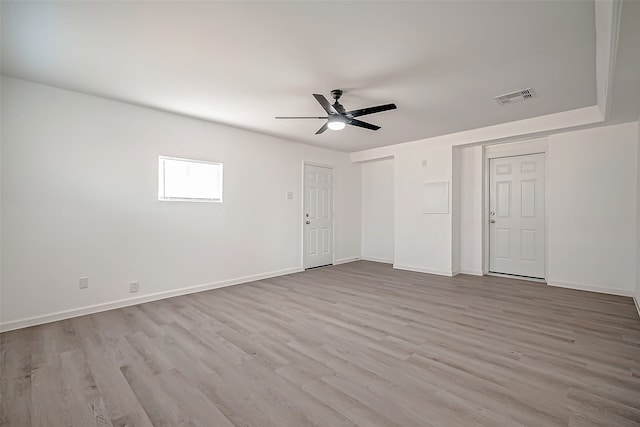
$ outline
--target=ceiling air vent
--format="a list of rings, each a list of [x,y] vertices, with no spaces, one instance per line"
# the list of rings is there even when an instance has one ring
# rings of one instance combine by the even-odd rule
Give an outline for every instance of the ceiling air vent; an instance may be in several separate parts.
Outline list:
[[[494,97],[495,100],[501,105],[509,104],[512,103],[522,101],[536,97],[535,91],[531,88],[526,88],[528,89],[521,90],[506,94]]]

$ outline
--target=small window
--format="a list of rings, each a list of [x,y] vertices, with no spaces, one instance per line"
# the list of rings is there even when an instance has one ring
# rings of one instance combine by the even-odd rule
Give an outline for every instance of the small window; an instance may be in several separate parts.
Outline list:
[[[222,202],[222,189],[223,167],[221,163],[167,157],[159,156],[159,172],[158,199],[162,201],[189,201]]]

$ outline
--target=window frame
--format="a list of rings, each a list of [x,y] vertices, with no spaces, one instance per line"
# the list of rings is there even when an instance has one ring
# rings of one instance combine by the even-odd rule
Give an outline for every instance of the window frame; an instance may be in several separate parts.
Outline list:
[[[167,201],[189,202],[200,203],[223,203],[223,191],[224,187],[223,182],[224,172],[223,167],[223,163],[205,160],[191,159],[158,155],[158,201],[164,202]],[[165,190],[165,180],[166,182],[164,163],[165,160],[204,164],[218,166],[219,168],[219,190],[220,198],[201,198],[179,197],[168,197],[164,196]]]

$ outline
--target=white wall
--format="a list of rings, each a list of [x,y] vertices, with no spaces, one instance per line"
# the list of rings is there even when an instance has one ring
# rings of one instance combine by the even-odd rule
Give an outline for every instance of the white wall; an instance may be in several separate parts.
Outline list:
[[[548,248],[547,282],[555,285],[618,294],[629,295],[633,293],[635,278],[635,240],[636,220],[635,196],[637,123],[623,124],[555,134],[548,136],[546,200]],[[482,269],[482,168],[483,158],[481,149],[473,147],[461,149],[463,166],[461,170],[461,271],[473,272]]]
[[[451,141],[424,140],[352,153],[351,160],[365,162],[373,159],[393,156],[395,169],[394,180],[394,209],[395,213],[394,238],[394,268],[451,276],[455,274],[459,268],[464,268],[459,261],[464,248],[456,248],[460,241],[458,234],[462,233],[463,211],[459,219],[453,210],[464,203],[461,198],[462,184],[453,179],[454,162]],[[449,204],[448,213],[431,214],[423,213],[424,183],[449,182]],[[468,162],[462,153],[456,160],[456,169],[465,167]]]
[[[632,123],[550,135],[547,167],[548,267],[547,281],[552,284],[630,295],[633,293],[635,278],[635,200],[637,125]]]
[[[632,296],[636,286],[636,198],[638,123],[630,123],[548,135],[547,174],[548,282],[555,285]],[[481,146],[456,146],[451,143],[424,140],[392,147],[387,147],[351,154],[355,161],[390,155],[395,156],[395,267],[447,275],[456,274],[456,255],[461,273],[481,274],[483,266],[482,221],[483,155]],[[421,213],[421,188],[424,182],[452,180],[451,208],[460,205],[459,212],[439,215]],[[422,166],[422,160],[427,160],[427,167]]]
[[[361,258],[381,262],[393,263],[394,259],[394,158],[380,160],[362,163],[362,213],[361,236]]]
[[[482,146],[471,146],[457,149],[460,151],[460,174],[458,178],[460,182],[460,233],[459,237],[460,273],[483,275],[483,261],[482,257],[483,243],[482,211],[483,207],[482,193],[483,179],[483,151]]]
[[[388,157],[394,157],[394,268],[452,276],[452,200],[451,196],[452,166],[452,144],[448,141],[441,142],[424,140],[410,143],[388,146],[350,154],[354,162],[361,162]],[[423,214],[423,205],[424,183],[449,181],[449,206],[448,213],[436,214]]]
[[[4,328],[26,325],[30,319],[46,320],[53,313],[95,306],[89,311],[133,296],[128,292],[129,281],[140,281],[140,292],[134,296],[144,298],[152,294],[177,292],[181,289],[206,284],[223,284],[301,269],[302,197],[303,160],[335,166],[335,260],[356,259],[360,254],[360,166],[351,163],[348,154],[288,142],[255,133],[18,80],[2,77],[2,284],[1,321]],[[158,154],[224,162],[224,203],[157,202],[157,168]],[[78,290],[78,277],[89,276],[89,289]],[[294,192],[294,200],[287,200],[286,191]]]
[[[449,181],[449,190],[451,194],[452,162],[451,145],[447,143],[433,143],[431,144],[414,144],[401,147],[395,152],[395,263],[396,268],[446,275],[452,275],[452,224],[451,195],[449,199],[449,214],[423,214],[423,199],[424,183]]]

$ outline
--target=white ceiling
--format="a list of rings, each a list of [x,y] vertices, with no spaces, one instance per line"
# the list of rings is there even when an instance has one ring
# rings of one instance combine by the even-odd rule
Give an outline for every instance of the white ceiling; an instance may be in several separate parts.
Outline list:
[[[170,111],[314,145],[351,152],[363,149],[415,140],[589,106],[596,104],[594,1],[306,2],[6,2],[2,2],[2,74]],[[274,120],[277,115],[315,116],[324,113],[311,94],[322,93],[328,98],[335,87],[346,91],[341,101],[348,110],[395,102],[399,109],[360,118],[383,127],[377,132],[352,127],[315,136],[322,120],[296,121]],[[491,97],[527,87],[533,87],[539,96],[531,101],[499,106]]]

